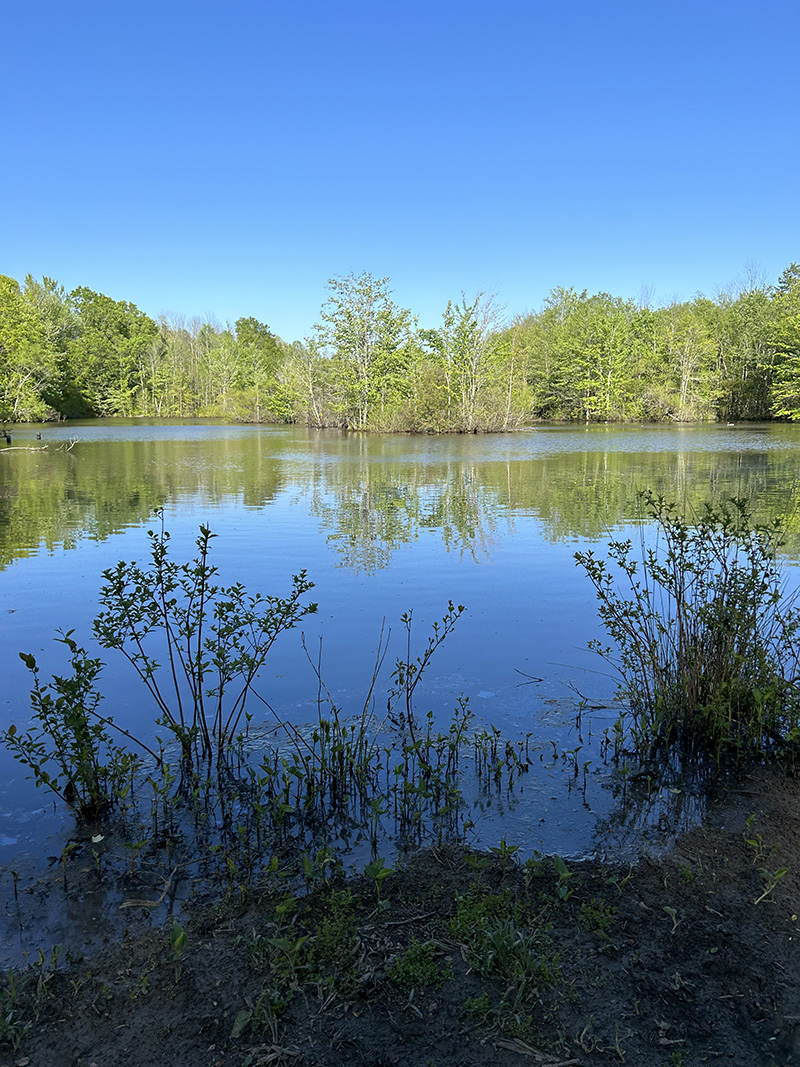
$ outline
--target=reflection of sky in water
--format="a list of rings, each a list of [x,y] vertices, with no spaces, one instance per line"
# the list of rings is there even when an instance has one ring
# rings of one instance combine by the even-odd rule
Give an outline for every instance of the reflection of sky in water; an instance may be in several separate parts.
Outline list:
[[[281,427],[163,424],[136,421],[45,427],[43,437],[52,443],[80,439],[68,458],[45,455],[31,458],[29,481],[7,487],[5,531],[37,538],[0,576],[0,712],[5,723],[27,716],[30,679],[17,657],[20,650],[35,654],[45,675],[64,669],[65,657],[52,639],[56,628],[75,629],[77,638],[88,643],[102,571],[120,560],[147,557],[146,522],[156,529],[151,507],[163,503],[175,559],[189,558],[199,523],[208,523],[218,536],[211,546],[223,582],[241,581],[252,591],[286,593],[290,574],[307,569],[321,610],[302,624],[309,650],[321,649],[323,676],[344,711],[360,708],[383,624],[395,631],[386,670],[402,650],[400,615],[413,609],[415,646],[420,649],[450,600],[469,609],[437,656],[420,691],[418,710],[445,722],[460,695],[466,693],[477,716],[512,738],[532,733],[537,762],[510,805],[506,797],[484,797],[479,841],[490,845],[495,837],[543,851],[629,850],[637,834],[632,807],[620,816],[613,775],[601,762],[599,747],[616,684],[586,646],[599,632],[593,589],[574,561],[574,551],[591,546],[598,552],[609,530],[637,541],[635,489],[658,471],[666,486],[687,484],[701,498],[712,490],[717,461],[726,492],[741,476],[764,502],[788,507],[795,493],[792,454],[800,440],[795,427],[547,427],[505,436],[367,438]],[[307,721],[316,686],[295,634],[282,637],[263,672],[264,693],[280,713],[297,722]],[[24,778],[24,772],[3,750],[0,754],[0,860],[6,861],[10,838],[32,846],[35,826],[53,823],[34,815],[53,808]],[[152,708],[124,661],[105,653],[108,665],[101,678],[106,709],[123,724],[152,734]],[[602,706],[585,716],[583,741],[575,737],[574,702],[579,696]],[[49,551],[40,551],[36,523],[48,519],[55,539]],[[562,754],[580,747],[578,781]],[[46,497],[57,470],[63,479],[63,494]],[[658,798],[647,797],[656,825],[661,813]],[[661,807],[681,807],[670,793]],[[36,432],[22,427],[15,443]]]

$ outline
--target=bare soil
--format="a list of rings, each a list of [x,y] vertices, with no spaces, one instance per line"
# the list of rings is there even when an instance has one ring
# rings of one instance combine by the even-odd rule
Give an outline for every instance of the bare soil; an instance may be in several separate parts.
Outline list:
[[[342,1065],[445,1067],[632,1064],[638,1067],[694,1067],[701,1064],[783,1067],[800,1063],[800,781],[773,767],[755,769],[728,790],[701,827],[683,836],[665,856],[618,868],[589,861],[558,867],[551,859],[526,867],[509,855],[472,853],[445,848],[428,850],[386,876],[379,889],[371,879],[336,876],[294,897],[287,886],[233,895],[213,905],[196,903],[180,927],[127,924],[123,936],[79,957],[80,944],[51,973],[46,964],[5,981],[0,1064],[39,1067],[242,1067]]]

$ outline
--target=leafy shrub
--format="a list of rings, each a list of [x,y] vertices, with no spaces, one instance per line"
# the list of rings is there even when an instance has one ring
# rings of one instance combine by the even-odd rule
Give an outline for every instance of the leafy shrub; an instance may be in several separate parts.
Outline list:
[[[16,759],[28,767],[37,786],[49,789],[72,807],[79,818],[93,821],[104,815],[124,798],[139,767],[139,759],[114,743],[108,727],[114,728],[113,721],[97,712],[102,695],[95,689],[95,681],[102,669],[101,660],[92,657],[72,639],[71,630],[57,639],[69,649],[72,672],[67,676],[54,676],[50,683],[42,683],[35,657],[21,652],[20,657],[33,675],[31,698],[34,725],[24,733],[12,723],[3,734],[3,740]]]
[[[122,651],[150,692],[160,713],[159,723],[168,728],[181,745],[183,771],[193,773],[198,761],[213,758],[224,764],[232,746],[257,675],[277,637],[316,609],[316,604],[301,605],[301,597],[314,586],[303,572],[295,576],[288,598],[247,594],[240,582],[226,588],[214,583],[217,569],[209,563],[210,541],[215,535],[201,525],[196,559],[180,565],[169,559],[169,533],[148,531],[152,563],[147,567],[122,561],[102,574],[105,581],[100,593],[101,612],[94,621],[94,635],[102,647]]]
[[[716,508],[706,504],[701,515],[692,521],[680,515],[675,505],[647,491],[641,495],[648,515],[655,527],[655,544],[649,547],[643,539],[640,559],[634,556],[631,540],[609,542],[607,560],[597,558],[591,551],[574,556],[596,588],[600,618],[615,647],[593,642],[589,645],[616,668],[622,679],[621,693],[631,704],[630,738],[639,753],[672,744],[716,754],[763,751],[771,742],[796,734],[800,713],[798,653],[796,641],[800,619],[793,597],[785,595],[783,576],[775,555],[783,542],[781,520],[756,525],[745,501],[735,498]]]

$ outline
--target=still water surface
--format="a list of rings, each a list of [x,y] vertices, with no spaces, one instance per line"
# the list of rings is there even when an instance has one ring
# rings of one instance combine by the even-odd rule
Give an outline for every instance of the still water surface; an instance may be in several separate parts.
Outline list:
[[[800,430],[788,426],[544,427],[508,436],[372,437],[283,427],[242,427],[211,421],[108,420],[41,428],[45,451],[37,451],[36,428],[17,428],[11,449],[0,451],[0,716],[4,724],[27,722],[30,679],[17,653],[33,652],[45,677],[66,667],[61,647],[52,640],[60,627],[88,645],[103,570],[122,560],[147,558],[147,529],[158,529],[157,509],[163,509],[175,559],[190,559],[200,523],[212,527],[214,559],[226,584],[241,580],[251,591],[286,594],[291,574],[307,570],[320,613],[303,621],[308,647],[321,649],[326,684],[345,710],[360,711],[383,622],[400,637],[399,617],[411,609],[420,647],[451,600],[468,611],[435,659],[417,710],[446,718],[463,693],[480,719],[513,738],[530,734],[541,758],[516,803],[486,797],[475,842],[494,845],[502,836],[529,851],[629,853],[641,845],[642,816],[619,803],[619,781],[599,757],[603,732],[614,720],[614,681],[585,647],[599,633],[593,591],[572,555],[621,531],[636,537],[640,516],[636,492],[647,487],[690,506],[722,496],[745,496],[763,516],[795,512]],[[3,750],[0,754],[0,866],[22,852],[37,854],[62,823],[45,797],[25,781],[25,772]],[[300,724],[311,718],[317,686],[295,633],[283,637],[264,670],[262,690],[279,713]],[[152,736],[153,709],[122,661],[107,653],[102,680],[107,714],[146,737]],[[679,800],[668,815],[671,829],[684,825],[697,808]],[[577,783],[565,751],[574,751],[588,775]],[[800,531],[785,549],[790,565],[800,552]],[[576,726],[578,694],[589,703]]]

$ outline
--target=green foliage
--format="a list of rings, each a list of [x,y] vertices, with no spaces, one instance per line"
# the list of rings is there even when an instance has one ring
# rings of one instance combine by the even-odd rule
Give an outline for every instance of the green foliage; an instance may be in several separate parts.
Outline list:
[[[557,899],[561,901],[567,901],[574,891],[575,885],[571,882],[575,875],[575,871],[570,871],[562,857],[556,854],[552,856],[552,862],[556,877],[555,890]]]
[[[347,985],[352,979],[358,944],[358,924],[352,892],[349,888],[341,889],[332,889],[320,894],[315,900],[316,923],[309,953],[310,961],[314,966],[330,968],[340,985]]]
[[[515,855],[522,846],[516,845],[509,845],[503,836],[497,846],[491,847],[490,851],[497,859],[502,869],[506,870],[515,867]]]
[[[33,655],[20,653],[20,657],[33,675],[31,698],[34,726],[25,733],[12,724],[4,731],[3,740],[16,759],[29,768],[37,787],[44,786],[72,807],[79,818],[91,821],[100,818],[123,800],[139,767],[139,760],[112,741],[108,728],[113,726],[112,719],[101,716],[97,710],[101,697],[94,684],[102,668],[101,660],[91,657],[72,639],[71,631],[58,638],[70,651],[71,675],[54,676],[51,683],[42,683],[38,666]]]
[[[433,656],[465,609],[451,604],[418,655],[413,652],[411,612],[404,616],[406,654],[396,659],[382,721],[375,720],[375,689],[388,646],[381,633],[374,669],[359,713],[347,715],[331,701],[318,663],[308,659],[318,679],[318,719],[304,732],[275,716],[279,740],[252,759],[246,753],[247,698],[251,694],[272,711],[256,688],[257,676],[274,641],[316,605],[301,606],[300,598],[312,586],[301,573],[289,598],[248,596],[242,586],[219,587],[209,560],[210,530],[202,527],[195,560],[180,566],[170,558],[168,534],[150,533],[150,566],[123,562],[106,572],[94,634],[103,647],[122,651],[155,701],[158,724],[169,729],[179,754],[173,766],[161,737],[155,751],[97,711],[100,696],[94,685],[102,666],[66,635],[61,639],[72,652],[72,675],[43,686],[34,657],[21,656],[34,675],[33,701],[38,728],[25,733],[12,724],[3,739],[39,783],[49,788],[86,820],[117,810],[134,822],[135,843],[129,844],[132,873],[147,843],[194,839],[208,863],[217,862],[230,894],[239,894],[256,874],[271,877],[277,873],[276,849],[301,841],[300,872],[310,893],[327,884],[337,868],[334,850],[336,839],[348,840],[357,827],[376,855],[382,835],[393,825],[394,839],[413,846],[432,840],[461,839],[467,822],[462,803],[459,761],[468,753],[477,782],[508,789],[527,765],[520,751],[506,742],[503,756],[499,731],[469,733],[473,715],[463,698],[444,729],[437,729],[432,711],[420,720],[414,697]],[[366,866],[381,907],[382,882],[393,872],[380,857]],[[151,756],[147,766],[111,740],[110,729]]]
[[[134,415],[139,407],[137,397],[152,345],[156,342],[158,331],[156,323],[131,303],[114,299],[80,286],[70,294],[70,301],[81,322],[81,334],[68,344],[70,366],[74,377],[93,415]]]
[[[622,677],[622,692],[630,702],[630,739],[642,755],[659,746],[675,745],[717,754],[756,753],[790,733],[800,722],[800,697],[795,680],[800,676],[796,638],[800,617],[791,597],[784,597],[782,575],[775,556],[782,536],[782,522],[755,524],[745,501],[736,498],[718,507],[708,506],[692,521],[680,515],[675,505],[647,491],[642,496],[647,515],[655,523],[655,545],[642,545],[641,560],[633,557],[631,541],[610,541],[608,560],[599,559],[591,552],[575,554],[596,589],[601,620],[615,645],[614,649],[593,641],[591,647],[616,667]]]
[[[542,1003],[547,992],[557,986],[561,978],[558,956],[554,953],[547,933],[542,929],[524,930],[512,920],[495,918],[480,927],[468,947],[469,964],[479,976],[497,981],[503,990],[502,1003],[505,1009],[512,1011],[538,1003]]]
[[[381,885],[383,881],[393,873],[393,869],[386,866],[384,857],[380,857],[365,866],[364,871],[365,875],[371,880],[375,886],[377,897],[380,904],[381,899]]]
[[[57,971],[62,948],[60,944],[51,949],[49,956],[40,948],[28,972],[20,978],[11,971],[0,974],[0,1048],[7,1047],[13,1052],[17,1051],[25,1037],[46,1009],[52,1010],[50,1003],[54,995],[51,985],[52,980]]]
[[[580,907],[579,918],[582,926],[588,931],[599,933],[606,938],[616,918],[617,909],[608,904],[605,900],[593,897],[587,902],[583,902]]]
[[[0,978],[0,1047],[10,1048],[12,1052],[16,1052],[32,1025],[32,1021],[25,1017],[20,990],[17,980],[12,972],[8,972]]]
[[[256,677],[276,639],[308,614],[316,611],[316,604],[300,605],[301,598],[312,586],[304,572],[294,577],[288,598],[247,594],[241,583],[226,588],[213,583],[218,570],[209,563],[211,531],[202,526],[197,541],[198,554],[192,562],[179,565],[169,558],[169,533],[150,531],[151,566],[121,562],[105,572],[99,600],[104,609],[94,621],[94,634],[103,648],[120,650],[127,658],[154,699],[160,715],[159,722],[168,728],[180,743],[184,770],[193,772],[198,758],[224,761],[236,737]]]
[[[398,308],[391,299],[388,278],[377,279],[367,272],[329,279],[328,285],[331,295],[321,311],[322,324],[317,327],[319,346],[329,354],[331,361],[331,380],[340,426],[355,429],[367,429],[374,410],[384,412],[397,398],[404,369],[405,353],[410,337],[411,314],[407,310]]]
[[[559,985],[561,978],[560,965],[549,935],[548,928],[537,913],[513,898],[510,890],[499,894],[486,892],[473,885],[467,895],[456,895],[456,915],[449,922],[450,933],[463,945],[470,968],[477,976],[491,981],[497,990],[497,996],[490,996],[488,991],[467,1003],[464,1009],[484,1022],[491,1022],[510,1035],[529,1036],[531,1025],[530,1008],[543,1006],[548,993]]]
[[[753,903],[757,905],[766,899],[771,897],[776,887],[788,872],[789,868],[784,866],[773,870],[766,868],[760,868],[759,873],[764,883],[764,888],[760,895],[754,899]]]
[[[435,942],[431,940],[420,942],[413,938],[406,950],[395,959],[388,969],[388,977],[397,984],[414,989],[427,988],[440,985],[447,978],[452,976],[452,966],[448,960],[443,969],[437,959],[439,951]]]
[[[772,411],[776,416],[794,421],[800,418],[800,277],[797,264],[793,264],[782,273],[774,303],[776,313],[770,322],[769,338],[774,348],[775,371],[772,392]]]
[[[745,844],[753,851],[753,864],[763,864],[768,861],[775,850],[775,846],[767,846],[761,834],[754,829],[755,812],[748,817],[743,835]],[[776,868],[760,866],[758,872],[764,884],[764,889],[753,903],[758,904],[767,899],[771,898],[776,887],[788,872],[789,868],[785,866]]]
[[[47,348],[44,326],[36,311],[25,298],[16,280],[0,274],[0,419],[7,421],[29,421],[45,417],[48,413],[47,406],[42,394],[53,373],[54,356]]]
[[[438,395],[436,404],[430,411],[439,411],[440,428],[468,433],[480,430],[507,428],[510,418],[504,386],[506,381],[504,364],[509,356],[506,341],[496,329],[499,319],[499,312],[492,299],[480,293],[469,303],[462,292],[461,302],[456,304],[449,300],[440,329],[424,331],[421,338],[432,354],[433,364],[439,372],[438,378],[431,377],[430,384]]]
[[[180,980],[182,971],[183,955],[188,940],[186,932],[177,919],[173,918],[170,930],[169,938],[171,950],[171,958],[173,963],[176,983]]]
[[[466,944],[475,936],[476,931],[508,915],[515,910],[511,892],[491,893],[473,885],[467,894],[456,894],[456,914],[449,922],[449,930],[454,937]]]
[[[791,264],[773,287],[750,280],[734,291],[655,308],[608,294],[555,287],[539,309],[503,327],[498,307],[484,294],[449,302],[437,328],[418,328],[410,311],[393,303],[388,279],[361,272],[331,279],[314,338],[286,344],[253,316],[237,319],[234,329],[199,319],[161,318],[158,324],[133,305],[80,286],[69,295],[51,278],[0,281],[0,417],[17,420],[98,415],[220,416],[251,422],[280,421],[390,432],[488,432],[505,430],[539,419],[595,421],[799,418],[800,412],[800,303],[797,264]]]

